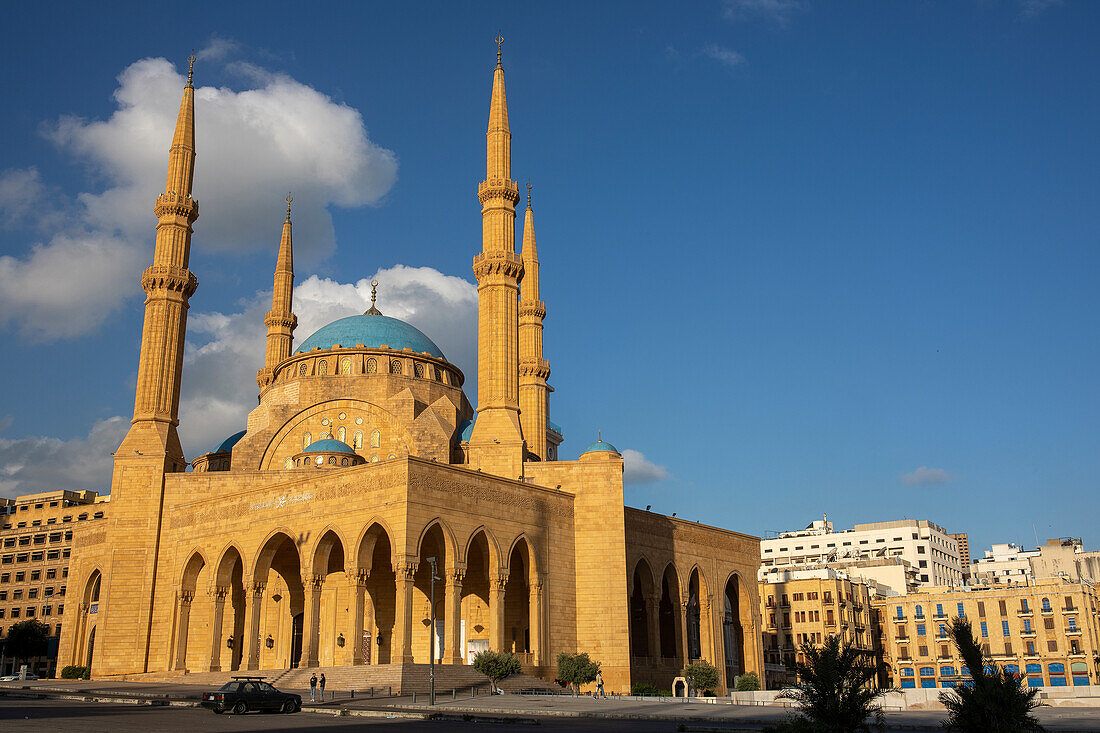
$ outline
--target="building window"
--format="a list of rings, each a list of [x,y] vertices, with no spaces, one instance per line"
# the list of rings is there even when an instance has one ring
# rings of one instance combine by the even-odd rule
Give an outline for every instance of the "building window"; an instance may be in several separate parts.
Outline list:
[[[379,456],[377,455],[372,455],[370,459],[370,462],[374,463],[379,461]]]
[[[340,426],[338,430],[338,440],[342,442],[346,442],[346,430],[344,426]]]
[[[311,433],[308,432],[303,435],[303,449],[308,448],[312,441]]]
[[[943,608],[942,604],[937,604],[936,609],[936,616],[939,617],[943,617],[944,615]]]
[[[926,628],[925,624],[917,624],[917,636],[926,636]]]
[[[353,448],[357,449],[361,449],[363,444],[363,435],[361,431],[356,431],[354,435],[353,442]]]
[[[308,371],[308,365],[306,362],[302,362],[299,367],[299,376],[303,376],[307,375]]]
[[[957,603],[957,614],[959,618],[965,618],[966,616],[964,608],[964,604],[960,602],[961,603]]]
[[[1053,652],[1057,652],[1057,641],[1051,638],[1048,642],[1048,651]]]
[[[1044,597],[1042,600],[1042,612],[1048,612],[1052,611],[1051,606],[1049,599]]]
[[[1054,629],[1054,618],[1043,618],[1045,629],[1050,630]]]
[[[982,638],[988,638],[989,634],[988,633],[988,628],[987,623],[983,621],[980,624],[981,634]]]
[[[1009,623],[1007,620],[1002,620],[1002,630],[1003,636],[1008,637],[1010,636],[1010,632]]]
[[[414,365],[414,376],[417,378],[423,378],[424,374],[424,367],[422,363],[416,362]]]
[[[327,361],[321,359],[318,363],[318,375],[327,375],[328,369]]]
[[[1030,619],[1024,619],[1024,633],[1027,634],[1032,633],[1031,623]]]
[[[369,358],[366,363],[366,374],[373,374],[377,373],[377,361],[373,358]]]
[[[340,370],[342,375],[350,375],[352,370],[351,367],[351,358],[346,357],[341,360]]]
[[[289,457],[284,460],[284,469],[288,470],[293,468],[293,459]]]
[[[1007,616],[1007,608],[1005,599],[1004,600],[999,601],[999,611],[1001,616]]]
[[[380,447],[380,430],[374,430],[371,434],[371,442],[370,444],[372,448],[376,448]]]
[[[1067,617],[1067,622],[1068,630],[1072,632],[1078,631],[1077,630],[1075,617]]]
[[[337,461],[335,456],[330,456],[327,462],[331,465],[336,465]]]
[[[390,374],[401,374],[402,372],[401,362],[396,359],[390,360]]]
[[[915,616],[917,619],[921,619],[924,617],[923,606],[918,604],[915,608]]]

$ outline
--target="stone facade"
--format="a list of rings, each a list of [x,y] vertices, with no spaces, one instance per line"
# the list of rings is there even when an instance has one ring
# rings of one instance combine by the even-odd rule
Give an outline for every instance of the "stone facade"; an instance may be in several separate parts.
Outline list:
[[[170,178],[160,199],[154,265],[142,280],[148,294],[133,425],[115,457],[111,512],[101,530],[76,537],[60,652],[62,663],[90,663],[94,677],[427,662],[433,633],[439,662],[464,665],[481,649],[513,651],[531,672],[553,678],[556,654],[583,650],[602,662],[608,689],[626,693],[635,680],[667,687],[688,658],[707,658],[726,674],[762,670],[755,575],[759,556],[758,538],[623,507],[623,455],[600,440],[571,461],[556,460],[562,430],[548,422],[549,365],[542,355],[543,302],[539,298],[532,212],[528,201],[524,257],[514,252],[517,186],[510,176],[510,143],[503,68],[497,55],[487,141],[487,177],[478,190],[484,221],[482,250],[473,263],[479,291],[479,404],[475,410],[462,390],[465,378],[420,331],[372,309],[325,326],[292,353],[292,229],[289,210],[280,241],[265,361],[256,376],[261,395],[242,432],[186,466],[176,435],[180,374],[188,302],[198,283],[187,269],[190,238],[199,209],[191,197],[196,103],[189,77],[170,154]]]

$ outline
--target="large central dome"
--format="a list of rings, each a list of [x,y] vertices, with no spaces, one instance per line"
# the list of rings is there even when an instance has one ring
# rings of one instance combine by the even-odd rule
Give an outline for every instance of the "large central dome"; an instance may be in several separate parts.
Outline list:
[[[371,348],[377,348],[385,345],[392,349],[399,350],[407,347],[417,353],[426,352],[435,358],[445,359],[444,355],[434,342],[419,330],[409,324],[397,319],[381,315],[365,314],[339,319],[322,327],[302,342],[295,352],[300,354],[311,351],[315,348],[328,349],[339,347],[354,347],[359,344]]]

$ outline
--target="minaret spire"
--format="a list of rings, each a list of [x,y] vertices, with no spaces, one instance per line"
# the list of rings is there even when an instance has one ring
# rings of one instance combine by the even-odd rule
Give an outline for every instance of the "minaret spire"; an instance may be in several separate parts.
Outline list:
[[[543,321],[546,315],[545,303],[540,300],[539,285],[539,267],[534,226],[534,217],[531,201],[531,183],[527,182],[527,204],[523,233],[522,260],[524,269],[518,314],[519,320],[519,393],[521,424],[528,451],[540,460],[548,460],[547,422],[549,390],[547,384],[550,371],[549,362],[543,358]]]
[[[288,193],[286,198],[287,210],[282,232],[273,285],[272,307],[265,317],[265,325],[267,329],[266,351],[264,368],[257,373],[257,382],[261,390],[270,385],[274,377],[275,367],[290,355],[293,341],[293,333],[297,323],[296,315],[292,312],[294,283],[292,230],[291,213],[292,195]]]
[[[510,178],[510,132],[503,70],[500,49],[504,39],[497,35],[498,65],[494,70],[487,134],[486,179],[479,185],[478,194],[482,206],[483,232],[482,252],[474,258],[473,269],[478,283],[479,303],[478,354],[478,414],[469,444],[471,465],[502,476],[517,478],[522,471],[523,437],[519,416],[518,373],[518,292],[524,265],[515,252],[515,205],[519,202],[518,184]]]

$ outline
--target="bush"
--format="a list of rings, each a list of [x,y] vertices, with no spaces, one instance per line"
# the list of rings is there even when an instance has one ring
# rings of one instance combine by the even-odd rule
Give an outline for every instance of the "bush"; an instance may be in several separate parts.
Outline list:
[[[600,668],[600,662],[590,660],[587,653],[570,654],[566,652],[560,652],[557,658],[558,676],[559,680],[572,686],[575,694],[578,685],[587,684],[594,681]]]
[[[697,660],[683,669],[682,674],[689,686],[697,695],[701,692],[705,697],[708,692],[712,694],[719,684],[719,674],[717,668],[705,660]]]
[[[836,636],[828,636],[820,646],[806,640],[799,649],[805,662],[787,662],[787,668],[796,673],[798,681],[794,687],[783,690],[779,697],[796,701],[799,705],[802,720],[787,721],[788,728],[779,730],[797,731],[801,730],[848,731],[867,730],[866,719],[871,716],[880,727],[885,721],[878,699],[887,691],[872,689],[871,684],[877,677],[880,663]]]
[[[521,664],[515,655],[509,652],[495,652],[486,649],[476,655],[473,662],[474,669],[489,678],[494,687],[501,680],[511,675],[521,673]]]
[[[659,696],[660,692],[656,686],[648,683],[632,683],[631,688],[631,695],[638,696]]]
[[[750,671],[735,678],[735,691],[757,691],[761,688],[759,679],[756,673]]]
[[[90,675],[90,668],[76,665],[70,665],[63,668],[60,673],[60,679],[89,679]]]

